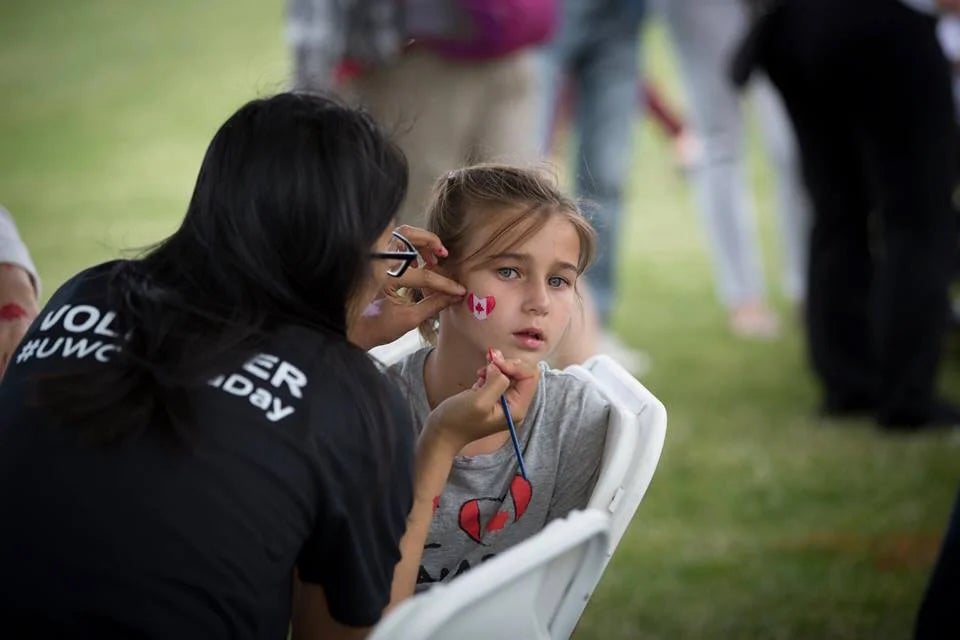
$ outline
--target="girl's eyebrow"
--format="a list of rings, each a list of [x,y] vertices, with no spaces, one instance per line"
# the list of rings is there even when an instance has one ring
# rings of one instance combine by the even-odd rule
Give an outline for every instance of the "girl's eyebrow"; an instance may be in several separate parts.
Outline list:
[[[503,259],[514,260],[520,262],[529,262],[531,258],[529,254],[510,252],[505,252],[488,257],[489,262],[497,261]],[[571,263],[564,261],[558,261],[556,264],[558,269],[578,272],[577,266]]]
[[[522,262],[526,262],[530,260],[529,254],[524,254],[518,253],[504,252],[489,257],[488,260],[492,261],[504,259],[509,259],[518,261]]]

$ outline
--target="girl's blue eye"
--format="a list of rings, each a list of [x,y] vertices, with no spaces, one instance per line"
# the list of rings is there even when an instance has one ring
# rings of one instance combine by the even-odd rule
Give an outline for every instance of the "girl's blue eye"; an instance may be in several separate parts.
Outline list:
[[[557,288],[562,288],[570,284],[568,280],[562,277],[557,276],[553,276],[548,279],[548,283],[550,287]]]
[[[511,279],[519,277],[519,273],[516,268],[508,267],[497,268],[496,272],[499,276],[506,279]]]

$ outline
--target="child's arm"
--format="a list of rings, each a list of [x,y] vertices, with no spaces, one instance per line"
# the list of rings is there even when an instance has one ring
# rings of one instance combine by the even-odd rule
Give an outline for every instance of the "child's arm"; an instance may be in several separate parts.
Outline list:
[[[407,529],[400,543],[401,559],[395,569],[388,611],[414,593],[424,545],[428,535],[437,497],[441,495],[448,478],[455,456],[469,443],[505,429],[506,423],[500,404],[500,396],[506,393],[511,412],[518,421],[524,416],[534,395],[539,378],[539,370],[534,366],[517,361],[505,361],[498,352],[486,367],[473,388],[448,398],[431,412],[417,444],[414,473],[414,503],[407,520]]]
[[[684,132],[684,123],[680,115],[663,97],[657,88],[648,81],[641,84],[640,90],[643,103],[648,111],[670,138],[675,138]]]

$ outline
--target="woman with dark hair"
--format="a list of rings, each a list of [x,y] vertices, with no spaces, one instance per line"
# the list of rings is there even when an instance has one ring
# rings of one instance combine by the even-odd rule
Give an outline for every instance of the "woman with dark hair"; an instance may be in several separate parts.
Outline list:
[[[176,232],[138,259],[114,261],[85,270],[57,291],[21,343],[0,389],[0,568],[0,625],[15,637],[285,638],[292,618],[294,637],[356,637],[377,621],[389,598],[398,548],[412,500],[413,431],[406,403],[363,350],[401,335],[463,295],[461,286],[417,265],[418,252],[430,264],[446,252],[433,233],[406,227],[390,232],[407,186],[405,157],[363,113],[318,96],[282,94],[246,104],[219,129],[206,152],[184,222]],[[499,427],[498,400],[506,389],[522,415],[515,384],[493,364],[481,384],[453,399],[430,420]],[[402,306],[381,295],[389,283],[436,292],[417,305]]]

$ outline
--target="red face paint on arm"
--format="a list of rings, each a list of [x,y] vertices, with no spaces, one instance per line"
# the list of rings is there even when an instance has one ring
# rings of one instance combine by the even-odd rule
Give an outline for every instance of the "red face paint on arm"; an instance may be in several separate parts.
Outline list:
[[[7,303],[0,307],[0,320],[9,321],[16,320],[27,317],[27,313],[26,310],[16,303]]]

